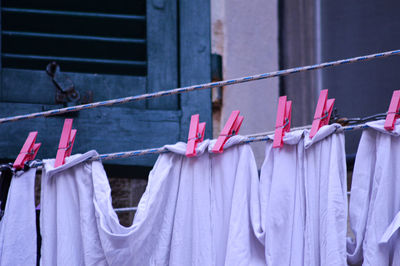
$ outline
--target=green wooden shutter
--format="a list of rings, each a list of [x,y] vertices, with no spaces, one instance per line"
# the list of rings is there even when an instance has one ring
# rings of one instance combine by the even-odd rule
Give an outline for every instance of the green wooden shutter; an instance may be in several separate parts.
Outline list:
[[[122,0],[108,1],[9,1],[2,1],[1,24],[1,61],[0,116],[3,117],[64,107],[55,103],[56,88],[45,71],[46,65],[55,60],[60,66],[63,73],[67,75],[81,95],[93,95],[93,101],[97,101],[173,88],[180,86],[210,81],[210,59],[209,4],[201,1],[154,0],[126,1]],[[83,152],[92,149],[105,153],[156,147],[186,139],[191,114],[200,112],[202,120],[207,122],[207,134],[211,137],[211,109],[210,90],[178,96],[172,96],[111,107],[104,107],[56,117],[41,118],[0,125],[0,159],[13,159],[18,153],[29,131],[39,131],[38,141],[43,142],[37,158],[55,157],[64,117],[74,117],[74,126],[78,131],[73,153]],[[152,165],[156,156],[145,156],[140,158],[112,161],[113,164]]]

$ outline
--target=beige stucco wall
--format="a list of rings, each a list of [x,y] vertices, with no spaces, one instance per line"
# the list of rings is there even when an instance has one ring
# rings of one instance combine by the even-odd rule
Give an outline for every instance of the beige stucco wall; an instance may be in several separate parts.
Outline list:
[[[241,0],[211,0],[212,16],[212,51],[223,56],[223,78],[227,79],[278,70],[278,11],[277,0],[268,1],[262,0],[245,1]],[[276,77],[268,80],[256,81],[230,86],[223,89],[221,116],[220,120],[214,119],[214,126],[218,131],[225,124],[232,110],[239,110],[245,118],[240,133],[241,135],[257,133],[274,129],[276,114],[277,102],[279,95],[279,81]],[[252,144],[259,168],[264,158],[265,142]]]

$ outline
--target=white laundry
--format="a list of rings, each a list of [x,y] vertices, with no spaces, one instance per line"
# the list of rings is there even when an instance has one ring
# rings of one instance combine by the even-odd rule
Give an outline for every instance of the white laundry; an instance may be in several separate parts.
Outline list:
[[[369,128],[364,130],[362,136],[358,149],[354,168],[349,210],[351,228],[354,234],[355,238],[348,238],[348,262],[352,265],[400,265],[400,221],[400,127],[398,122],[394,131],[389,132],[384,129],[384,120],[379,121],[367,123]]]
[[[13,176],[9,189],[4,216],[0,222],[0,266],[32,266],[36,265],[37,253],[37,239],[36,224],[35,201],[34,190],[36,169],[31,169],[25,172],[18,172],[18,174]]]
[[[258,195],[259,183],[258,172],[253,153],[249,145],[234,145],[244,138],[240,136],[235,136],[229,140],[225,147],[223,154],[211,154],[211,182],[212,220],[213,240],[216,259],[212,265],[265,265],[265,259],[263,253],[264,247],[253,232],[253,227],[258,225],[260,216],[258,207],[259,201]],[[211,152],[214,142],[209,147]]]
[[[265,160],[261,169],[260,190],[261,222],[260,227],[255,228],[258,238],[264,242],[267,265],[346,265],[346,247],[347,211],[346,184],[346,166],[343,133],[333,133],[340,127],[338,124],[322,127],[314,138],[310,139],[307,131],[297,131],[288,133],[284,138],[284,147],[279,149],[272,148],[272,142],[267,143]]]
[[[66,164],[53,170],[54,160],[45,161],[45,173],[42,182],[42,265],[136,265],[140,266],[153,265],[265,265],[262,245],[256,238],[253,232],[250,212],[257,216],[257,210],[251,210],[251,206],[257,206],[257,197],[258,179],[257,170],[251,149],[248,145],[235,145],[244,137],[236,136],[228,140],[223,154],[211,155],[212,142],[206,140],[197,146],[197,157],[189,158],[185,157],[186,143],[165,146],[172,152],[160,155],[149,177],[149,183],[139,205],[133,223],[130,227],[121,226],[111,204],[111,190],[101,162],[82,162],[97,153],[93,151],[82,155],[74,155],[67,159]]]
[[[173,152],[160,155],[150,174],[146,190],[140,201],[132,226],[128,228],[121,226],[117,219],[110,219],[112,211],[110,192],[105,182],[98,187],[99,197],[105,200],[97,203],[101,226],[100,231],[103,246],[110,265],[213,265],[210,212],[210,162],[208,154],[204,154],[209,142],[205,141],[197,151],[201,156],[190,159],[176,152],[185,151],[186,146],[183,142],[169,147]]]
[[[302,162],[304,150],[303,131],[289,132],[284,139],[284,144],[283,148],[277,149],[273,148],[273,143],[268,141],[266,145],[266,156],[261,169],[260,188],[261,226],[257,229],[259,238],[264,242],[267,265],[303,265],[304,259],[304,236],[305,212],[304,179],[302,169]]]
[[[93,182],[102,177],[95,171],[94,166],[102,163],[98,162],[89,163],[84,161],[97,154],[94,150],[81,155],[76,155],[66,158],[66,163],[63,165],[54,169],[54,159],[50,160],[44,160],[44,167],[41,182],[41,200],[40,229],[42,238],[41,255],[40,261],[42,266],[63,265],[107,265],[106,259],[101,244],[98,233],[97,224],[94,207],[95,198],[93,192]]]

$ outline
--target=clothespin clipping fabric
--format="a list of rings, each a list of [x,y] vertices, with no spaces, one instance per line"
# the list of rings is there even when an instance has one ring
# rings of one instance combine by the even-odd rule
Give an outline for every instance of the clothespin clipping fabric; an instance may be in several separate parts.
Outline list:
[[[282,96],[279,98],[278,107],[276,125],[274,139],[273,144],[273,148],[279,148],[283,147],[283,137],[285,133],[290,131],[291,118],[292,102],[293,101],[287,101],[287,96]]]
[[[212,152],[215,153],[221,153],[223,152],[223,148],[227,140],[232,136],[238,134],[240,128],[242,124],[244,118],[243,116],[239,116],[240,112],[240,111],[237,110],[232,112],[230,116],[215,144],[213,147]]]
[[[72,129],[72,127],[73,119],[65,119],[65,120],[61,136],[54,166],[55,168],[64,164],[65,162],[65,158],[71,155],[72,150],[76,135],[77,131],[76,129]]]
[[[25,162],[29,161],[34,160],[39,149],[41,145],[41,143],[35,143],[38,133],[37,131],[33,131],[35,132],[30,132],[22,148],[13,165],[14,168],[18,170],[23,168],[25,163]]]
[[[321,90],[315,113],[314,118],[310,132],[309,137],[311,138],[315,136],[318,131],[322,126],[330,124],[329,123],[330,117],[332,112],[335,99],[328,99],[328,90]]]
[[[194,157],[196,154],[196,148],[197,144],[203,141],[204,137],[206,123],[205,122],[201,123],[199,123],[199,114],[191,115],[191,119],[189,131],[187,146],[186,155],[188,157]]]
[[[399,117],[400,99],[400,90],[395,90],[397,91],[394,91],[392,96],[391,101],[388,112],[386,118],[385,122],[384,127],[386,130],[390,131],[394,130],[395,126],[396,119]]]

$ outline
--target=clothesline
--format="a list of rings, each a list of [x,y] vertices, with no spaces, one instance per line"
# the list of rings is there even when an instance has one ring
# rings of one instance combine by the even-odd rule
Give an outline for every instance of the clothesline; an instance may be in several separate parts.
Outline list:
[[[115,153],[106,154],[102,154],[98,156],[91,158],[90,161],[101,160],[109,160],[125,158],[138,156],[145,155],[166,153],[170,152],[165,147],[161,147],[162,148],[156,148],[140,150],[131,151]],[[238,143],[243,144],[254,142],[273,140],[268,136],[275,133],[273,131],[269,131],[267,132],[259,133],[245,136],[247,139]],[[339,128],[336,132],[349,131],[363,129],[369,127],[365,124],[355,125],[347,126]],[[117,213],[126,213],[133,212],[137,211],[137,207],[126,207],[122,208],[116,208],[113,210]],[[42,161],[35,160],[30,163],[29,167],[38,167],[43,165]],[[312,125],[303,126],[294,128],[291,131],[310,129]],[[350,196],[350,191],[346,193]]]
[[[125,158],[140,156],[145,155],[166,153],[169,152],[165,147],[161,147],[157,148],[154,148],[138,150],[122,152],[103,154],[92,158],[91,160],[109,160]],[[353,118],[339,119],[334,120],[341,120],[346,123],[360,123],[341,127],[337,132],[344,131],[350,131],[363,129],[369,127],[364,123],[378,119],[382,119],[388,114],[385,112],[361,118]],[[244,144],[248,143],[272,140],[268,135],[273,135],[276,131],[268,131],[259,133],[247,135],[244,137],[248,138],[238,144]],[[292,131],[310,129],[312,125],[307,125],[293,128],[289,131]]]
[[[90,160],[111,160],[125,158],[154,154],[168,153],[169,151],[165,147],[156,148],[139,150],[130,151],[114,153],[104,154],[94,157]],[[238,143],[241,144],[245,144],[255,142],[265,141],[272,140],[268,135],[274,134],[274,131],[267,132],[250,135],[244,137],[248,138]],[[346,131],[350,131],[363,129],[369,127],[365,124],[346,126],[338,129],[337,132]],[[311,125],[307,126],[304,126],[292,129],[291,131],[307,129],[311,129]]]
[[[400,55],[400,50],[394,50],[390,51],[351,58],[311,65],[293,68],[260,74],[250,76],[227,80],[216,82],[207,83],[178,88],[151,93],[132,96],[87,104],[80,105],[58,109],[22,115],[0,118],[0,124],[8,122],[13,122],[23,120],[57,115],[65,113],[76,112],[82,110],[105,106],[109,106],[137,101],[183,93],[192,91],[225,86],[270,78],[275,77],[283,76],[300,72],[319,69],[364,61],[380,58],[389,57],[395,55]]]
[[[171,152],[167,148],[163,147],[155,148],[129,151],[113,153],[103,154],[90,158],[89,161],[93,161],[100,160],[102,161],[107,160],[112,160],[133,157],[146,155],[166,153]],[[273,140],[268,136],[274,134],[274,131],[269,131],[267,132],[260,133],[249,135],[245,135],[246,139],[238,143],[241,144],[245,144],[255,142]],[[363,129],[369,127],[365,124],[360,124],[358,125],[345,126],[340,128],[335,132],[350,131]],[[30,162],[30,167],[37,167],[42,166],[42,163],[39,159],[34,161]],[[306,126],[298,127],[292,129],[291,131],[310,129],[311,125]]]
[[[98,156],[91,158],[90,161],[101,160],[109,160],[125,158],[138,156],[145,155],[166,153],[170,152],[166,148],[162,147],[160,148],[156,148],[140,150],[131,151],[115,153],[106,154],[102,154]],[[247,139],[238,143],[243,144],[254,142],[273,140],[268,136],[275,133],[273,131],[269,131],[267,132],[259,133],[250,135],[246,135]],[[369,127],[365,124],[355,125],[347,126],[339,128],[336,132],[343,132],[363,129]],[[113,210],[117,213],[126,213],[133,212],[137,211],[137,207],[126,207],[122,208],[116,208]],[[43,162],[37,160],[31,162],[30,167],[37,167],[42,166]],[[303,126],[294,128],[291,131],[310,129],[312,125]],[[350,191],[346,193],[350,196]]]

